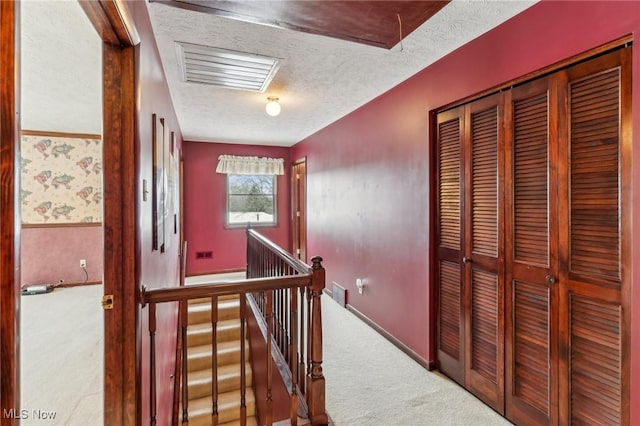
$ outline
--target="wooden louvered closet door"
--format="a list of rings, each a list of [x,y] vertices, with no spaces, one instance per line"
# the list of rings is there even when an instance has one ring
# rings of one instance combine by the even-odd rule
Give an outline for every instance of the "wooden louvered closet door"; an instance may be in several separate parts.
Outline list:
[[[498,153],[503,149],[500,94],[465,105],[465,133],[463,155],[465,180],[463,226],[464,231],[463,256],[463,279],[465,307],[465,386],[501,414],[504,409],[503,372],[504,361],[503,336],[503,271],[502,222],[500,188],[502,180],[501,165],[502,157]]]
[[[437,353],[439,369],[517,425],[629,425],[630,292],[631,202],[631,48],[622,48],[437,115],[436,283],[438,291]]]
[[[464,386],[464,365],[465,359],[463,286],[462,277],[462,211],[462,145],[461,136],[463,129],[463,107],[438,114],[437,121],[437,167],[436,234],[436,276],[438,292],[438,321],[437,340],[439,368],[444,373]]]
[[[502,95],[496,95],[459,108],[439,114],[437,123],[438,161],[437,233],[438,237],[437,257],[438,297],[439,301],[438,355],[440,370],[469,389],[499,412],[503,411],[503,283],[502,237],[499,183],[502,179],[500,152],[502,142],[500,100]]]
[[[570,68],[566,72],[566,118],[561,124],[563,142],[558,169],[563,175],[561,221],[564,225],[560,234],[561,257],[560,292],[562,349],[560,368],[560,424],[629,425],[629,350],[630,298],[629,277],[625,276],[630,267],[630,185],[631,105],[630,66],[631,48],[626,48]]]
[[[558,227],[557,176],[554,165],[557,154],[557,86],[554,78],[545,78],[513,89],[506,94],[506,168],[508,172],[506,194],[507,203],[506,224],[506,342],[505,415],[516,424],[555,424],[557,420],[557,371],[558,315],[557,308],[558,288]]]

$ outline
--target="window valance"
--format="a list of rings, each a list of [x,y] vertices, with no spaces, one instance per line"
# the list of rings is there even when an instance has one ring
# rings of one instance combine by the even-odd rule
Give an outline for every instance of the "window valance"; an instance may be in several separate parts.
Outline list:
[[[284,159],[280,158],[256,157],[246,156],[220,155],[218,164],[216,170],[217,173],[242,175],[284,175]]]

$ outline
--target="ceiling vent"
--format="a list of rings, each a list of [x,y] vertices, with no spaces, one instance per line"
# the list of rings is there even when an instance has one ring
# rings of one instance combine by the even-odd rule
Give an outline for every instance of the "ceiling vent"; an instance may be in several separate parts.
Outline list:
[[[279,59],[259,55],[181,42],[176,42],[176,46],[182,81],[206,84],[225,88],[259,92],[264,92],[273,78],[279,66]]]

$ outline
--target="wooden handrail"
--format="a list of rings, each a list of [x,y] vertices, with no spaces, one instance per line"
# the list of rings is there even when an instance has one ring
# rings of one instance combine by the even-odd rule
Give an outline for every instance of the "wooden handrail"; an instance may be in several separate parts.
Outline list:
[[[156,305],[162,303],[179,302],[179,321],[182,339],[186,343],[187,315],[188,300],[208,298],[211,304],[212,380],[211,419],[213,425],[218,423],[217,353],[218,301],[220,296],[240,295],[240,307],[241,335],[245,334],[247,323],[247,304],[252,309],[267,344],[267,387],[265,420],[267,425],[273,424],[272,371],[279,371],[287,385],[290,401],[290,424],[296,426],[299,408],[313,425],[326,425],[328,420],[325,410],[325,385],[322,373],[322,329],[320,297],[325,285],[325,273],[320,256],[313,258],[311,267],[297,259],[252,229],[247,229],[247,279],[243,281],[232,281],[157,289],[142,288],[140,300],[143,307],[149,306],[150,370],[150,424],[156,424],[157,406],[155,336],[157,330]],[[241,359],[240,420],[243,425],[247,418],[245,390],[246,386],[244,366],[247,359],[244,350],[244,343],[241,343],[240,354]],[[188,402],[186,375],[186,349],[185,345],[182,366],[182,424],[187,425],[189,421],[187,410]]]
[[[217,282],[214,284],[199,284],[182,287],[152,289],[148,289],[144,285],[141,294],[141,302],[143,307],[150,303],[162,303],[217,296],[249,293],[287,288],[303,287],[309,285],[310,275],[295,275],[286,277],[270,278],[256,278],[239,281]]]
[[[311,268],[300,260],[294,257],[289,253],[274,243],[251,228],[247,228],[247,240],[253,239],[257,241],[274,253],[278,254],[281,258],[285,262],[300,274],[311,274]]]

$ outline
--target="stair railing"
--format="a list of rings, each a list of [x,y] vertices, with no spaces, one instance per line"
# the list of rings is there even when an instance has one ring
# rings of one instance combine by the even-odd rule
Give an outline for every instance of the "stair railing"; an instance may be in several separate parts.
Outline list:
[[[229,295],[240,295],[241,337],[247,328],[247,303],[252,308],[267,344],[267,402],[266,425],[273,425],[271,394],[274,358],[285,361],[275,363],[289,390],[291,408],[290,414],[291,425],[297,425],[298,409],[309,419],[312,425],[327,425],[328,419],[325,409],[325,382],[322,370],[322,338],[321,295],[325,285],[325,273],[320,256],[313,258],[311,267],[296,259],[253,229],[247,229],[247,279],[243,281],[221,282],[157,289],[142,288],[141,303],[149,308],[150,412],[149,425],[156,426],[157,420],[156,345],[155,338],[157,323],[156,313],[158,304],[179,302],[178,319],[184,339],[182,357],[182,425],[188,425],[188,398],[186,378],[186,350],[187,304],[190,299],[209,298],[211,305],[212,376],[211,425],[218,426],[217,358],[217,331],[218,297]],[[247,356],[242,338],[240,352],[241,377],[240,402],[240,425],[246,425],[246,380],[244,368]]]
[[[325,287],[325,274],[321,257],[313,257],[311,268],[254,230],[249,228],[247,232],[247,279],[300,276],[309,277],[308,285],[297,287],[284,287],[269,291],[253,291],[248,299],[267,343],[267,353],[272,355],[267,361],[267,374],[271,376],[272,358],[290,392],[292,426],[296,416],[298,403],[313,425],[325,425],[328,421],[325,409],[325,381],[322,371],[322,332],[321,295]],[[269,424],[271,381],[269,376],[267,395],[267,424]]]

